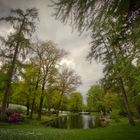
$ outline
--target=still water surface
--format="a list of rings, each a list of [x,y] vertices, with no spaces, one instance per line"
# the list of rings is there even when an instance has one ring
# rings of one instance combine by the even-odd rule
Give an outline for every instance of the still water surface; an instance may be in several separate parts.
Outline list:
[[[57,128],[62,128],[69,129],[80,128],[84,129],[93,128],[101,126],[99,119],[97,116],[92,116],[88,114],[79,114],[77,115],[70,115],[62,116],[54,120],[49,123],[49,126]]]

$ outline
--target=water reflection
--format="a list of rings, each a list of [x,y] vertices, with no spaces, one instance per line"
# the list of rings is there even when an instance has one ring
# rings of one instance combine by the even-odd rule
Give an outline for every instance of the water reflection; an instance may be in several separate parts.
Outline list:
[[[100,122],[98,118],[99,117],[89,115],[87,114],[80,114],[82,115],[78,114],[80,115],[72,115],[62,116],[49,123],[49,126],[57,128],[73,129],[74,128],[81,128],[85,129],[98,127],[100,126]]]

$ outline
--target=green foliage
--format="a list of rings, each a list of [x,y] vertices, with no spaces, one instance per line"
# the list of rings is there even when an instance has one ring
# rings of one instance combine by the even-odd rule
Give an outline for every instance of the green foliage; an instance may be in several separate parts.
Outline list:
[[[83,107],[83,101],[81,93],[77,92],[74,92],[70,94],[69,105],[69,109],[74,112],[82,111]]]
[[[23,105],[26,105],[26,102],[29,97],[31,101],[32,95],[32,93],[29,89],[28,84],[27,84],[23,82],[20,82],[14,85],[13,86],[13,93],[11,99],[12,97],[12,102],[15,103]]]
[[[69,97],[67,95],[63,95],[60,109],[65,111],[66,110],[70,109],[68,107],[69,107],[69,102],[70,102]],[[59,108],[59,106],[57,106],[57,110]],[[59,101],[61,101],[59,100]],[[60,98],[59,98],[60,99]]]
[[[6,75],[1,69],[0,71],[0,93],[4,91],[3,90],[5,89]]]
[[[119,98],[119,97],[118,93],[114,93],[108,92],[104,95],[104,104],[107,109],[107,110],[112,109],[117,109],[121,106],[117,105],[120,103]]]
[[[133,97],[133,104],[138,105],[140,105],[140,93],[137,94],[137,95]]]
[[[68,2],[64,0],[58,0],[54,2],[52,2],[52,6],[53,6],[55,10],[55,14],[54,15],[63,22],[69,22],[69,18],[71,20],[71,24],[80,31],[82,31],[85,29],[91,30],[96,28],[96,26],[100,26],[101,25],[105,22],[116,16],[117,17],[124,15],[126,15],[130,5],[129,1],[124,0],[120,0],[119,3],[117,0],[105,1],[99,2],[101,1],[95,0],[76,0],[78,1],[69,0],[69,2]]]
[[[113,112],[112,111],[117,109],[118,110],[122,108],[123,108],[122,103],[122,101],[120,99],[120,95],[117,93],[116,93],[109,91],[104,92],[106,91],[104,91],[102,86],[98,85],[95,85],[91,86],[91,87],[88,92],[87,99],[87,106],[89,110],[94,111],[99,111],[105,113],[103,114],[109,113]],[[119,113],[116,115],[117,116]]]
[[[1,63],[4,65],[4,62],[7,64],[8,64],[8,69],[6,75],[7,76],[5,89],[5,93],[3,99],[1,111],[1,120],[4,120],[6,115],[6,111],[7,105],[9,101],[10,96],[11,86],[13,79],[13,78],[16,73],[18,68],[21,68],[21,64],[23,64],[23,61],[27,55],[28,50],[30,47],[30,38],[33,32],[35,32],[35,28],[36,26],[35,24],[38,17],[38,13],[37,9],[34,8],[30,9],[26,9],[25,13],[23,10],[19,9],[11,10],[11,11],[10,15],[6,17],[2,17],[0,20],[8,23],[12,26],[13,32],[8,35],[5,40],[2,36],[1,39],[3,46],[0,51],[0,57],[2,57],[5,61]]]
[[[90,110],[101,111],[103,106],[104,106],[103,103],[104,92],[102,87],[99,85],[95,85],[91,86],[91,87],[88,92],[87,99],[87,105]]]

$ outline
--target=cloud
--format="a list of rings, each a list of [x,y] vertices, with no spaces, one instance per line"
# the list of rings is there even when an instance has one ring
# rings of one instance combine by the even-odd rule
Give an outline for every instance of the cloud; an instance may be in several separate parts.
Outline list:
[[[63,59],[63,63],[65,63],[74,69],[81,76],[83,84],[77,89],[82,93],[85,101],[86,95],[86,94],[91,85],[96,83],[99,79],[103,77],[103,73],[102,72],[103,66],[102,64],[98,64],[93,60],[92,64],[89,63],[86,59],[90,46],[89,44],[90,40],[88,33],[84,33],[80,37],[78,31],[73,31],[72,33],[72,29],[69,25],[65,25],[51,16],[53,12],[53,8],[46,6],[50,4],[50,0],[1,0],[0,3],[0,17],[8,15],[11,8],[20,8],[24,9],[36,7],[39,11],[39,15],[40,21],[38,24],[37,32],[36,33],[41,40],[50,40],[54,41],[57,45],[57,47],[62,48],[69,52],[70,54],[67,58]],[[9,32],[10,28],[6,25],[0,23],[0,32],[1,34],[5,34]]]

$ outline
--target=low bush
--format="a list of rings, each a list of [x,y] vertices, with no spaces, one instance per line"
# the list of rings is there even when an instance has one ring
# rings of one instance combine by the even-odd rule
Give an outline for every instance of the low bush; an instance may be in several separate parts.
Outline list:
[[[24,121],[24,117],[21,113],[17,112],[13,112],[9,111],[7,113],[7,121],[11,123],[16,123]]]

